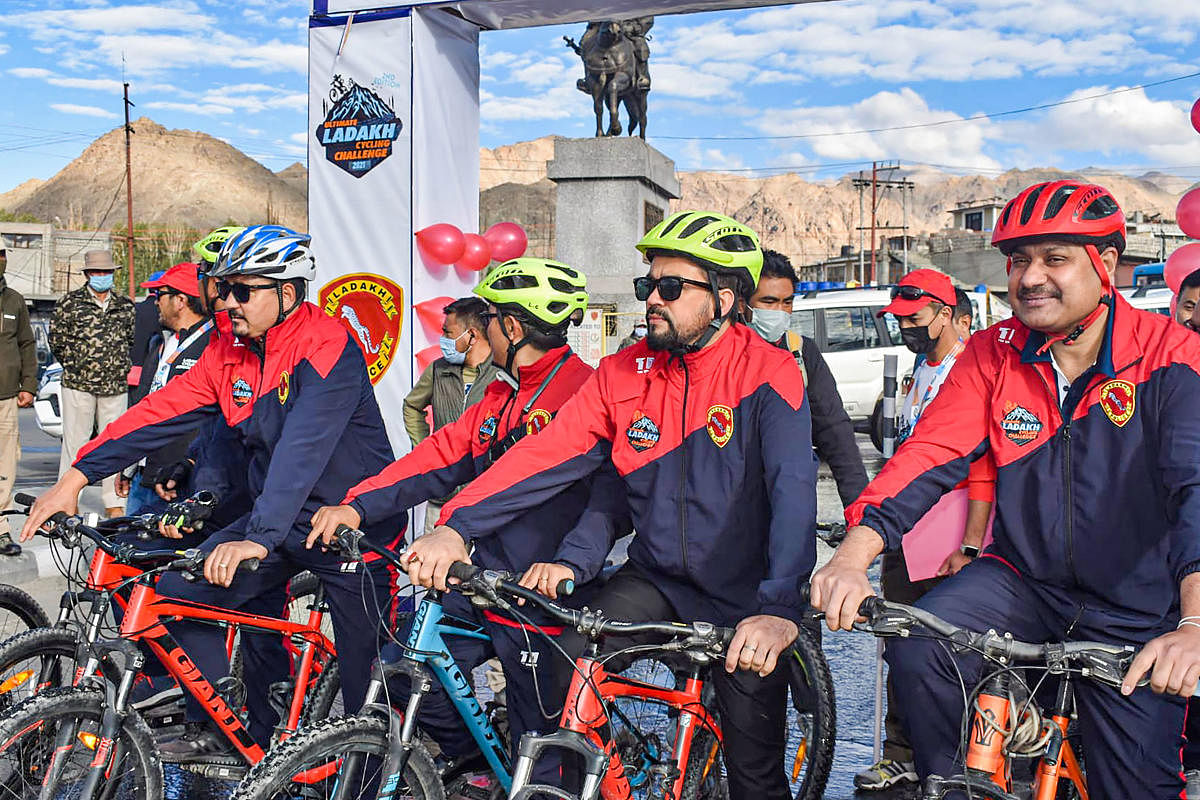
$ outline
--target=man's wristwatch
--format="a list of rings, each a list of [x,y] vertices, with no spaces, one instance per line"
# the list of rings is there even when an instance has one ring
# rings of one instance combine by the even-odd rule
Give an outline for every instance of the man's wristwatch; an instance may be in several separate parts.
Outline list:
[[[961,553],[973,559],[979,557],[981,550],[981,548],[971,545],[964,544],[959,547]]]

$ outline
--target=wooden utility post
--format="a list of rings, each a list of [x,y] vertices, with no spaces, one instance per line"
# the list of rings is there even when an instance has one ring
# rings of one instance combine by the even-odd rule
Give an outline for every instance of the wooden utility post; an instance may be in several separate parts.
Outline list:
[[[131,129],[129,109],[134,105],[129,99],[129,82],[123,83],[124,91],[125,129],[125,161],[127,192],[127,258],[128,280],[128,293],[131,301],[135,295],[134,254],[134,239],[132,205],[131,152]]]
[[[871,242],[870,271],[860,277],[867,286],[879,281],[876,238],[879,231],[902,230],[904,237],[904,255],[905,271],[907,271],[907,252],[908,204],[909,194],[915,186],[912,181],[901,179],[881,178],[879,173],[883,172],[889,175],[900,167],[899,161],[873,162],[871,178],[867,179],[861,170],[858,178],[852,180],[852,185],[859,190],[860,211],[858,228],[860,236],[860,276],[863,264],[862,239],[865,230],[871,230]],[[903,224],[899,226],[878,223],[877,216],[878,204],[889,189],[899,189],[901,193]],[[863,199],[867,186],[871,191],[870,225],[863,219]]]

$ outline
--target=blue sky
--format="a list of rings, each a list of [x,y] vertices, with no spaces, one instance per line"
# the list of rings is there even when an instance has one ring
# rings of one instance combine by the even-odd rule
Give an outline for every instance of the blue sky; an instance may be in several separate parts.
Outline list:
[[[1175,0],[1004,0],[849,0],[744,11],[660,17],[652,31],[650,142],[676,160],[680,168],[775,172],[791,169],[815,178],[836,177],[882,158],[992,174],[1014,166],[1109,167],[1136,174],[1155,168],[1200,180],[1200,137],[1188,123],[1188,111],[1200,88],[1200,70],[1200,3]],[[119,124],[122,53],[138,115],[146,114],[168,127],[198,130],[222,137],[276,171],[305,156],[307,0],[176,0],[157,2],[5,0],[0,57],[4,101],[0,109],[0,192],[30,177],[48,178],[81,152],[92,139]],[[592,132],[590,101],[573,87],[583,70],[560,37],[581,35],[581,25],[482,34],[482,144],[493,146],[550,134],[585,136]],[[984,119],[969,117],[1066,102],[1060,106]]]

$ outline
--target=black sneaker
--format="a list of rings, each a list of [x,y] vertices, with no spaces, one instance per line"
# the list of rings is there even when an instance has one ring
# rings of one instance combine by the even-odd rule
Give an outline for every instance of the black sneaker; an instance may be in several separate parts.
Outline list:
[[[16,556],[21,554],[22,550],[21,546],[13,542],[9,533],[2,533],[0,536],[0,556]]]
[[[215,758],[237,757],[238,753],[224,737],[212,730],[205,722],[187,722],[182,735],[170,741],[160,743],[158,747],[162,761],[169,763],[185,763],[203,761]]]
[[[182,691],[173,678],[168,675],[147,676],[143,674],[137,676],[130,692],[130,703],[133,708],[143,712],[158,706],[176,703],[182,699]]]

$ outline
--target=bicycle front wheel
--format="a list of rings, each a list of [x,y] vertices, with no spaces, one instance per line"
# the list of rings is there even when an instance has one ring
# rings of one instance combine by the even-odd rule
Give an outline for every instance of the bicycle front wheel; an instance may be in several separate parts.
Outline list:
[[[104,712],[103,691],[87,688],[61,688],[46,690],[23,703],[0,720],[0,800],[18,800],[44,797],[44,782],[54,789],[53,797],[76,798],[96,757],[101,720]],[[139,715],[131,713],[125,720],[114,744],[111,766],[100,779],[97,798],[118,797],[134,800],[160,800],[164,791],[162,770],[149,729]]]
[[[388,724],[377,717],[350,717],[325,720],[307,727],[270,750],[266,757],[249,771],[233,795],[238,800],[288,800],[299,797],[309,800],[322,800],[333,797],[335,789],[343,800],[373,800],[386,777],[382,775],[383,759],[388,747]],[[397,800],[445,800],[445,793],[432,758],[419,742],[415,742],[407,764],[395,788],[388,796]]]
[[[74,629],[50,627],[27,631],[11,638],[0,647],[0,713],[5,712],[42,690],[72,685],[78,668],[83,666],[76,661],[80,642]]]
[[[800,634],[786,656],[780,657],[779,668],[789,670],[788,738],[785,748],[785,771],[793,796],[798,800],[815,800],[822,798],[832,765],[836,735],[836,720],[834,688],[831,674],[820,645],[819,635],[801,626]]]

